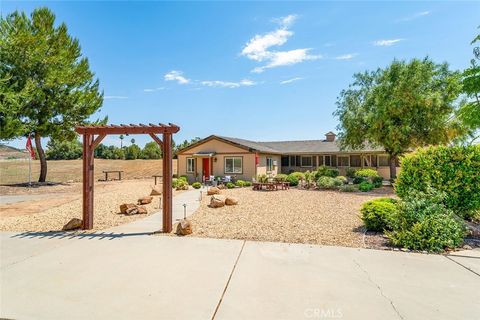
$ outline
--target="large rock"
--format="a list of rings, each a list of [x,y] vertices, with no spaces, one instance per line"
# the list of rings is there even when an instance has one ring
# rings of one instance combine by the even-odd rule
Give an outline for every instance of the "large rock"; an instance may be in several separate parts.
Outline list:
[[[225,200],[225,204],[228,205],[237,205],[238,203],[238,199],[234,197],[227,197]]]
[[[175,233],[178,235],[188,235],[192,233],[192,226],[190,221],[186,219],[183,219],[177,224]]]
[[[143,197],[139,199],[138,200],[138,205],[148,204],[152,202],[153,198],[152,196],[146,196],[144,197]]]
[[[130,211],[130,212],[137,207],[135,204],[131,203],[126,203],[121,205],[120,206],[120,212],[123,214],[131,214],[127,212]]]
[[[137,206],[137,214],[147,214],[148,212],[146,207],[144,206]]]
[[[220,189],[216,187],[210,187],[207,191],[207,195],[213,195],[220,194]]]
[[[152,188],[152,192],[151,190],[150,196],[155,196],[162,195],[162,190],[161,186],[157,185],[153,187]]]
[[[209,207],[216,208],[223,207],[225,204],[225,200],[226,200],[224,196],[217,195],[213,195],[211,198]]]
[[[74,230],[82,228],[83,224],[83,221],[80,219],[76,218],[72,218],[68,223],[64,225],[65,226],[61,229],[64,231]]]

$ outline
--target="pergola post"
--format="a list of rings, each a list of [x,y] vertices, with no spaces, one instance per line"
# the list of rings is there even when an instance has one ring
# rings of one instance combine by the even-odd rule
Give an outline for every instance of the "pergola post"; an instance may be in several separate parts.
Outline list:
[[[172,231],[172,209],[173,205],[172,200],[172,175],[173,171],[172,164],[173,153],[172,148],[172,133],[164,133],[163,136],[162,157],[163,161],[163,171],[162,175],[163,181],[163,195],[162,193],[163,201],[163,227],[162,231],[165,233],[168,233]]]
[[[94,194],[93,190],[94,176],[94,165],[93,142],[93,135],[89,134],[84,134],[83,139],[83,229],[93,229],[93,202]]]

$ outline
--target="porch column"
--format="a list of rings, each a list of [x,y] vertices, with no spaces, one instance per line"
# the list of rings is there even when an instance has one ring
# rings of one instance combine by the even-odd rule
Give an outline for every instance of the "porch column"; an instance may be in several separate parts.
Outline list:
[[[93,228],[93,204],[94,194],[93,190],[94,176],[94,165],[93,142],[93,135],[89,134],[84,134],[83,137],[83,194],[82,212],[83,224],[82,228],[85,230]]]
[[[162,175],[163,183],[163,190],[162,194],[163,200],[163,227],[162,231],[165,233],[170,233],[172,230],[172,209],[173,205],[172,200],[172,156],[173,158],[172,149],[172,133],[163,133],[163,146],[162,151],[163,171]]]

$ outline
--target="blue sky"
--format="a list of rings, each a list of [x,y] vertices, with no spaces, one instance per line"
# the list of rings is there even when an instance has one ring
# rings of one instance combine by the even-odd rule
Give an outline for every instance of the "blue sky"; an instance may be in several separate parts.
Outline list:
[[[153,2],[69,2],[16,2],[1,1],[2,16],[17,9],[29,12],[39,6],[47,6],[55,12],[58,22],[65,22],[71,34],[79,39],[84,55],[89,58],[91,68],[99,79],[105,98],[102,109],[94,118],[108,116],[111,123],[145,123],[172,122],[182,127],[175,141],[218,134],[256,140],[322,139],[325,132],[336,129],[337,121],[332,115],[339,92],[351,82],[353,73],[385,66],[394,59],[422,58],[427,55],[437,62],[448,61],[453,69],[465,69],[473,55],[470,42],[478,31],[480,2],[360,2]],[[134,136],[140,146],[151,140],[146,136]],[[117,137],[110,137],[104,141],[108,144],[119,144]],[[25,142],[13,142],[21,147]]]

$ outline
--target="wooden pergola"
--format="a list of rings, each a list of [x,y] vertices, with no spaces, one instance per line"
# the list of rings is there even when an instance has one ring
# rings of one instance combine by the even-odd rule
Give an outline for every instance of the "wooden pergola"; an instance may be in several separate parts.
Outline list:
[[[111,134],[115,135],[126,134],[149,134],[160,146],[162,150],[163,170],[162,176],[163,184],[162,200],[163,206],[163,232],[171,232],[172,228],[172,177],[173,171],[172,160],[173,156],[172,143],[172,135],[180,130],[178,126],[170,123],[167,125],[161,123],[157,125],[153,124],[146,125],[142,124],[118,125],[80,126],[75,127],[75,131],[83,136],[83,229],[93,229],[94,197],[94,150],[107,135]],[[162,140],[156,135],[163,134]]]

